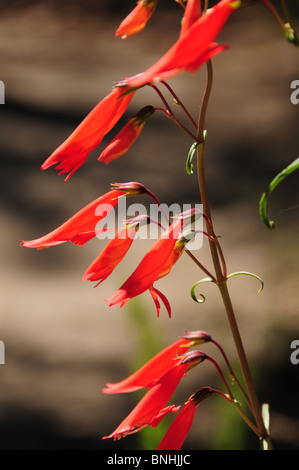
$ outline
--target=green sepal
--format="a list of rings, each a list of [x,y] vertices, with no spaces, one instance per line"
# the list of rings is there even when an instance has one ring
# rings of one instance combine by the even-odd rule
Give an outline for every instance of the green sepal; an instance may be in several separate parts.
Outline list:
[[[276,176],[269,185],[265,192],[263,194],[260,200],[259,207],[260,217],[267,227],[271,229],[275,227],[274,221],[270,221],[267,216],[267,205],[268,199],[270,195],[277,186],[281,182],[289,175],[299,168],[299,158],[298,158],[293,162]]]

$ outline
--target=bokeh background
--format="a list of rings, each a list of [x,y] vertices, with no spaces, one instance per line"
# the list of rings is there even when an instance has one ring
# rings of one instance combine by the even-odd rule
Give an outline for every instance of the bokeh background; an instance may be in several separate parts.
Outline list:
[[[109,308],[104,300],[117,290],[149,247],[151,242],[138,240],[126,259],[100,287],[93,289],[92,283],[81,283],[82,273],[105,245],[104,241],[94,240],[81,248],[68,244],[40,251],[21,248],[18,243],[47,234],[89,202],[107,191],[111,182],[140,181],[166,203],[200,203],[196,178],[185,173],[185,162],[190,143],[188,137],[177,131],[173,123],[157,113],[146,125],[141,136],[126,156],[106,166],[96,161],[101,148],[92,153],[82,168],[66,184],[53,169],[42,172],[40,166],[56,147],[69,135],[96,103],[110,92],[113,82],[144,70],[160,57],[177,38],[182,9],[171,0],[162,0],[144,33],[124,41],[113,36],[122,18],[134,7],[135,1],[100,0],[42,1],[0,1],[0,36],[1,78],[6,86],[6,103],[0,107],[1,203],[1,293],[0,338],[6,346],[6,364],[0,366],[0,446],[2,450],[39,449],[154,449],[165,430],[164,423],[154,431],[144,431],[115,443],[100,437],[110,434],[135,405],[140,395],[102,395],[101,390],[106,383],[121,380],[159,350],[177,339],[186,330],[206,329],[222,345],[235,365],[236,355],[225,315],[216,288],[208,284],[201,289],[207,301],[200,305],[193,302],[189,294],[190,286],[203,276],[187,257],[182,257],[169,276],[156,285],[171,301],[173,317],[170,321],[164,309],[157,320],[150,294],[146,293],[122,307]],[[299,107],[290,103],[291,82],[299,78],[298,49],[286,42],[279,27],[264,5],[243,9],[229,20],[219,39],[231,48],[214,59],[215,83],[208,113],[207,176],[215,226],[223,247],[230,272],[241,270],[254,272],[263,278],[266,287],[258,295],[258,281],[243,276],[230,280],[233,301],[261,401],[271,404],[274,443],[277,449],[299,449],[299,367],[290,363],[291,342],[299,337],[298,314],[299,208],[298,175],[294,174],[278,187],[269,202],[269,213],[277,225],[271,232],[259,220],[258,205],[261,194],[274,176],[298,156]],[[200,406],[184,449],[256,449],[259,444],[234,411],[219,397],[214,397]],[[171,80],[173,88],[196,117],[205,80],[205,69],[193,76],[185,74]],[[173,398],[178,404],[204,385],[223,387],[211,365],[204,363],[185,377]],[[140,90],[116,130],[144,105],[160,103],[152,90]],[[208,247],[206,242],[197,256],[210,267]],[[222,361],[215,349],[207,344],[204,351]],[[290,3],[298,26],[298,4]],[[101,149],[115,134],[115,129],[104,141]]]

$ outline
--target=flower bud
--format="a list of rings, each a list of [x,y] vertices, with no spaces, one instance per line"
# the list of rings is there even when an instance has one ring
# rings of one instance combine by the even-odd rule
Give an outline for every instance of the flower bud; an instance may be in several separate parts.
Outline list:
[[[145,186],[140,183],[136,182],[129,182],[125,183],[114,183],[109,185],[113,188],[111,189],[116,189],[124,193],[124,196],[130,197],[139,195],[147,193],[147,188],[146,190]]]
[[[182,356],[186,358],[182,360],[181,364],[185,364],[190,363],[190,367],[194,367],[202,362],[207,358],[206,354],[201,351],[195,351],[190,351],[186,353],[181,355]]]
[[[194,331],[188,332],[190,331],[185,331],[185,335],[180,337],[183,339],[187,339],[193,342],[194,345],[204,344],[204,343],[212,341],[211,340],[211,335],[204,331]]]
[[[132,10],[130,14],[124,19],[117,30],[115,34],[118,38],[120,36],[123,40],[138,33],[143,30],[154,11],[156,7],[158,0],[139,0],[136,7]]]
[[[108,164],[112,161],[117,159],[127,153],[130,148],[138,138],[144,126],[147,119],[154,113],[155,109],[151,106],[146,106],[139,111],[135,116],[130,119],[127,123],[109,144],[105,148],[98,159],[100,161]]]

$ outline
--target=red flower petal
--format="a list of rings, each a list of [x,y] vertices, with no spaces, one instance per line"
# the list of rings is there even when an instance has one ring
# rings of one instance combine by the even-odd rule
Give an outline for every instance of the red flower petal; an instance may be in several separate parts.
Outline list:
[[[195,401],[189,400],[182,409],[169,428],[161,442],[156,450],[180,450],[187,436],[192,425],[197,406],[197,404]]]
[[[184,71],[194,72],[203,63],[217,53],[221,52],[224,48],[215,49],[211,49],[211,43],[213,43],[231,14],[233,13],[236,8],[234,0],[222,0],[216,5],[210,9],[195,22],[179,39],[163,57],[151,67],[143,73],[126,79],[118,84],[121,86],[126,85],[133,88],[143,86],[154,81],[169,78],[178,74]]]
[[[176,362],[173,360],[180,354],[187,351],[189,347],[193,345],[192,341],[182,338],[164,349],[156,355],[142,367],[137,371],[119,383],[112,384],[110,383],[106,384],[107,388],[103,389],[103,393],[109,394],[120,393],[126,393],[135,391],[141,388],[150,388],[172,367],[176,366]]]
[[[21,242],[21,246],[32,248],[45,248],[51,246],[58,245],[68,241],[80,246],[88,242],[91,238],[95,237],[95,228],[98,222],[106,216],[110,208],[112,209],[118,202],[119,197],[123,196],[123,191],[113,190],[98,198],[86,206],[64,223],[53,231],[42,237],[34,240]],[[96,215],[96,209],[103,204],[106,211],[102,211],[100,215]]]
[[[132,298],[137,296],[149,289],[152,290],[154,282],[169,273],[169,272],[179,256],[173,254],[174,247],[180,232],[183,225],[183,221],[179,219],[172,224],[156,242],[144,257],[133,273],[116,293],[106,300],[109,302],[109,306],[120,304],[121,307]],[[155,303],[157,298],[155,292],[154,297]],[[166,299],[166,305],[168,301],[163,295],[163,301]]]
[[[117,30],[115,34],[118,38],[120,36],[124,39],[132,36],[138,33],[143,30],[152,15],[157,3],[157,0],[151,0],[153,1],[145,0],[139,0],[137,5],[132,11],[122,22]]]
[[[44,163],[41,168],[44,170],[52,166],[57,164],[56,169],[61,170],[59,175],[70,172],[64,181],[68,180],[71,176],[85,161],[89,153],[99,145],[104,137],[115,125],[127,109],[134,94],[134,92],[127,94],[123,96],[124,90],[116,88],[107,96],[92,110],[71,135],[67,138],[65,142],[58,147]]]
[[[166,405],[173,394],[180,381],[188,369],[190,365],[186,364],[182,365],[178,362],[176,366],[169,370],[146,394],[127,417],[111,435],[103,437],[103,439],[110,438],[118,439],[126,435],[139,430],[145,426],[152,424],[159,415]]]
[[[99,281],[95,287],[105,280],[113,271],[127,253],[133,242],[138,226],[134,228],[123,227],[109,243],[108,243],[104,249],[88,268],[85,272],[82,279],[83,281],[87,279],[90,281]]]
[[[185,10],[184,16],[182,21],[182,25],[180,33],[180,39],[184,35],[193,24],[197,21],[201,14],[201,0],[188,0]]]

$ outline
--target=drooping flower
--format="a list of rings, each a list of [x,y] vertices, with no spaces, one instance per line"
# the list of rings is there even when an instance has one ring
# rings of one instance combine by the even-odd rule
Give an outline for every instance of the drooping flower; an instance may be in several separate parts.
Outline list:
[[[148,217],[144,216],[143,218],[140,217],[127,222],[125,226],[120,229],[112,240],[108,243],[104,249],[88,268],[85,272],[82,279],[83,281],[87,279],[90,281],[99,281],[95,288],[108,277],[118,265],[127,253],[133,243],[135,236],[141,225],[148,223]]]
[[[106,217],[109,211],[113,209],[118,202],[119,198],[124,196],[124,192],[117,190],[112,190],[88,204],[63,224],[43,237],[29,241],[22,241],[21,246],[40,249],[61,244],[68,241],[79,246],[83,245],[96,236],[95,229],[98,222]],[[98,211],[97,209],[102,206],[104,210]]]
[[[151,106],[146,106],[135,116],[128,121],[128,122],[117,135],[106,147],[103,151],[98,160],[103,162],[107,164],[116,159],[124,155],[129,149],[137,139],[141,132],[144,126],[147,119],[154,113],[155,109]]]
[[[131,12],[121,23],[115,34],[115,36],[125,39],[134,35],[138,33],[143,30],[154,11],[159,0],[138,0],[137,5]]]
[[[194,23],[197,21],[201,14],[201,0],[188,0],[185,10],[184,16],[183,16],[181,29],[180,34],[180,39],[185,34],[192,25]]]
[[[198,353],[197,357],[194,356],[190,362],[183,363],[185,357],[179,357],[176,361],[176,365],[174,366],[160,378],[158,382],[147,392],[141,400],[127,417],[117,428],[113,433],[108,436],[103,437],[103,439],[112,438],[116,440],[138,431],[149,425],[150,426],[155,427],[161,420],[165,416],[166,412],[173,410],[172,406],[165,408],[165,407],[176,389],[179,383],[188,370],[203,361],[204,357]]]
[[[241,5],[241,1],[227,0],[222,0],[211,8],[189,27],[168,52],[151,67],[146,71],[132,77],[127,78],[119,82],[118,86],[126,86],[134,88],[140,87],[155,81],[164,80],[172,77],[184,71],[192,73],[196,71],[203,63],[222,51],[228,47],[214,42],[226,22],[232,13]]]
[[[122,89],[114,88],[110,94],[100,101],[75,130],[46,160],[43,164],[41,168],[45,170],[54,165],[58,165],[54,169],[61,170],[59,175],[69,173],[65,180],[68,180],[72,175],[86,160],[90,152],[96,148],[101,142],[104,136],[110,131],[123,115],[128,107],[134,95],[134,91],[127,93]]]
[[[108,383],[102,391],[107,394],[124,393],[132,392],[142,388],[150,388],[169,370],[176,365],[175,359],[181,354],[185,353],[190,348],[196,345],[202,344],[211,340],[211,338],[209,334],[203,331],[197,331],[195,332],[189,332],[190,338],[192,333],[192,340],[187,337],[183,337],[169,346],[165,348],[134,373],[120,382],[112,384]]]
[[[167,309],[169,316],[171,316],[171,311],[169,303],[163,294],[153,287],[154,282],[167,275],[170,271],[183,252],[185,244],[180,242],[178,238],[183,226],[184,222],[182,218],[178,218],[163,234],[154,244],[145,256],[132,274],[116,293],[106,300],[109,302],[109,306],[120,304],[121,307],[132,298],[137,296],[148,290],[149,290],[155,302],[157,310],[157,314],[159,317],[160,306],[158,300],[158,296],[162,299]]]
[[[209,387],[205,387],[189,398],[169,428],[159,445],[157,450],[180,450],[189,432],[194,419],[195,414],[196,410],[200,403],[211,396],[215,391]]]

